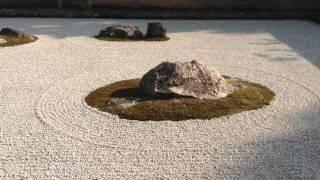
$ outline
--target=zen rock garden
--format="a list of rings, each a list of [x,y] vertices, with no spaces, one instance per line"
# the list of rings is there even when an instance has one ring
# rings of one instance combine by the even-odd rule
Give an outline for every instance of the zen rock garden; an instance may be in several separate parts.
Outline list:
[[[270,89],[262,85],[242,80],[235,77],[222,76],[213,67],[209,67],[197,61],[193,60],[194,61],[181,63],[179,62],[164,62],[149,71],[140,79],[132,79],[113,83],[100,88],[90,93],[86,98],[86,102],[91,106],[100,110],[114,114],[126,119],[141,120],[170,120],[209,119],[234,114],[250,110],[258,109],[268,105],[275,95]]]
[[[166,35],[166,30],[163,26],[162,23],[157,22],[148,23],[147,33],[146,31],[145,36],[138,27],[136,26],[124,25],[114,25],[100,31],[100,32],[96,37],[95,35],[96,38],[101,40],[116,41],[142,41],[140,40],[149,41],[166,41],[170,39]]]
[[[320,47],[320,25],[302,20],[279,21],[275,20],[262,21],[256,20],[199,20],[161,19],[161,23],[143,19],[1,18],[0,26],[0,180],[23,179],[86,179],[90,180],[119,179],[243,179],[288,179],[307,180],[320,179]],[[136,9],[129,14],[142,14]],[[216,11],[207,11],[214,16]],[[100,12],[109,12],[109,8]],[[9,2],[18,0],[4,0]],[[154,14],[152,8],[149,13]]]
[[[0,32],[0,47],[13,46],[20,45],[33,42],[37,40],[38,38],[34,36],[30,35],[26,33],[21,30],[13,28],[2,28]]]

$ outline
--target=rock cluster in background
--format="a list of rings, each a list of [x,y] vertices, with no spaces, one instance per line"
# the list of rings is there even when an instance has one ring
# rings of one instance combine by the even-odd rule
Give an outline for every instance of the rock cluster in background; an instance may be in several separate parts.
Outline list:
[[[155,38],[167,38],[166,35],[166,30],[163,26],[162,23],[156,22],[151,22],[153,23],[148,23],[148,25],[147,32],[145,36],[144,35],[137,26],[123,25],[115,25],[108,27],[105,29],[101,30],[97,37],[102,38],[117,38],[124,39],[139,40]]]

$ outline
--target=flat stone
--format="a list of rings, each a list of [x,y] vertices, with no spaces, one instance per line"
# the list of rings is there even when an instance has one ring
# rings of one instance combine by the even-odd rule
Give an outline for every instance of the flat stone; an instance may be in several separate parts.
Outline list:
[[[215,99],[225,97],[229,94],[233,92],[234,88],[213,68],[209,68],[206,66],[194,60],[195,61],[182,63],[164,62],[152,69],[147,73],[145,74],[140,82],[140,91],[144,94],[148,96],[166,95],[174,95],[194,97],[200,99]]]
[[[4,39],[0,39],[0,44],[4,44],[8,42]]]
[[[229,84],[233,86],[233,89],[234,91],[244,89],[248,87],[248,82],[242,80],[238,78],[230,77],[225,77],[225,78],[229,83]]]
[[[115,38],[133,39],[141,39],[143,38],[143,34],[137,26],[123,25],[116,25],[108,27],[105,29],[100,31],[100,32],[98,35],[98,37]]]
[[[129,97],[131,98],[112,98],[106,102],[106,106],[112,108],[127,108],[135,105],[141,100],[137,98],[133,98]]]

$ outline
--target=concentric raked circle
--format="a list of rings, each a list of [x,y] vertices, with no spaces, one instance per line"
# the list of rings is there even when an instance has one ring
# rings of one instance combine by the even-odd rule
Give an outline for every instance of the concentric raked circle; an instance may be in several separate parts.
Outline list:
[[[251,134],[264,133],[274,133],[279,132],[284,128],[302,128],[317,120],[319,113],[320,101],[319,97],[305,86],[282,76],[258,70],[235,67],[224,66],[223,68],[229,75],[266,85],[277,94],[271,105],[259,110],[244,112],[236,115],[208,120],[190,120],[177,122],[165,121],[158,122],[150,121],[146,122],[120,119],[116,116],[106,113],[98,111],[90,107],[85,103],[84,98],[90,91],[102,86],[122,79],[115,74],[112,76],[101,73],[100,74],[88,73],[66,79],[52,87],[40,98],[36,108],[37,115],[42,121],[51,126],[56,130],[77,139],[103,146],[134,149],[144,148],[145,149],[159,149],[164,148],[167,150],[180,148],[190,148],[189,145],[199,148],[209,147],[211,143],[223,143],[225,135],[233,136],[233,141],[237,142],[237,138],[242,138]]]

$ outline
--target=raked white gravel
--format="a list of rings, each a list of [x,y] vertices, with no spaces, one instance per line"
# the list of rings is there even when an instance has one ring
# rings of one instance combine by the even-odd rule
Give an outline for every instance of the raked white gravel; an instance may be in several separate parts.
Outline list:
[[[162,21],[168,30],[171,40],[166,42],[106,42],[91,38],[101,29],[115,23],[127,23],[140,26],[142,30],[146,31],[147,20],[63,19],[19,19],[1,18],[0,27],[18,27],[40,38],[34,43],[0,49],[0,179],[197,179],[320,179],[320,25],[305,21],[204,21],[168,20]],[[266,108],[242,113],[232,116],[208,120],[192,120],[177,122],[166,121],[158,122],[149,121],[145,122],[120,119],[116,116],[99,112],[85,104],[84,97],[91,91],[100,86],[120,80],[140,77],[151,68],[163,61],[188,61],[196,59],[215,67],[223,74],[238,77],[263,84],[271,88],[276,94],[275,100]]]

